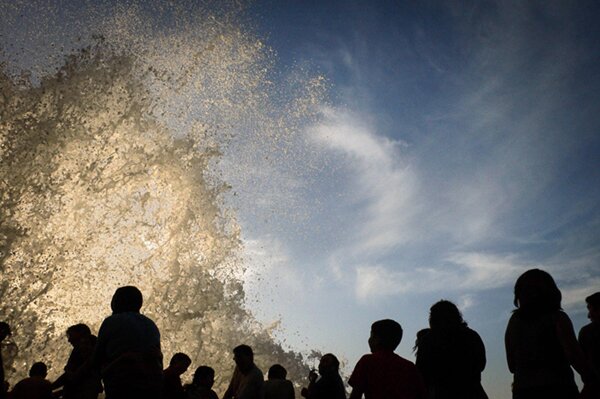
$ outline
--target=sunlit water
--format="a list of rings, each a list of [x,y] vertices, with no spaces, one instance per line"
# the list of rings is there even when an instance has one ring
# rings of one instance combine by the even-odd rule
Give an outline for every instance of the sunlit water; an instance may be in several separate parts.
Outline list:
[[[60,373],[70,349],[65,338],[66,327],[84,321],[95,330],[109,313],[110,298],[116,287],[128,284],[139,286],[145,297],[143,312],[156,321],[160,329],[165,357],[181,350],[191,355],[194,367],[205,363],[217,369],[217,391],[221,393],[232,369],[231,348],[243,342],[253,346],[262,369],[276,362],[286,365],[292,379],[300,380],[307,372],[302,356],[283,349],[247,310],[241,276],[244,268],[242,234],[234,211],[226,203],[231,188],[217,173],[223,148],[237,147],[244,158],[257,153],[277,152],[303,121],[313,117],[322,92],[322,81],[317,78],[294,83],[296,87],[279,87],[271,80],[275,57],[261,41],[240,27],[234,10],[222,11],[218,16],[202,10],[155,9],[152,14],[131,5],[108,11],[83,11],[88,28],[57,26],[56,9],[42,10],[33,22],[15,5],[2,8],[4,32],[13,30],[16,38],[4,37],[0,74],[0,209],[1,315],[13,328],[12,342],[3,349],[11,384],[24,376],[33,361],[45,361],[50,367],[50,377]],[[59,43],[44,35],[57,29],[64,31]],[[40,52],[15,43],[24,39],[44,49]],[[170,17],[170,28],[160,29],[156,26]]]

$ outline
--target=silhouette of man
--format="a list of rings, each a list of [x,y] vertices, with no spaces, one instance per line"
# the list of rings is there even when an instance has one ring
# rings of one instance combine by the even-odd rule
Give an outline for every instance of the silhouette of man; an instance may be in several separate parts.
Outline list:
[[[578,340],[592,370],[594,375],[590,382],[587,383],[582,394],[588,395],[588,397],[600,397],[600,319],[600,292],[596,292],[586,298],[588,313],[588,318],[592,322],[581,328],[578,336]]]
[[[264,379],[262,371],[254,364],[253,352],[251,347],[247,345],[240,345],[233,349],[234,359],[236,366],[230,384],[222,399],[264,399]]]
[[[0,349],[0,399],[4,399],[7,395],[8,385],[5,378],[4,366],[2,354]],[[0,343],[4,341],[7,337],[11,335],[10,326],[5,322],[0,322]],[[0,347],[1,349],[1,344]]]
[[[100,368],[107,399],[157,399],[161,397],[163,386],[163,372],[159,330],[153,321],[140,313],[143,300],[142,293],[134,286],[119,287],[113,296],[111,303],[113,314],[105,319],[100,328],[92,362],[95,367]]]
[[[276,363],[275,365],[271,366],[268,372],[268,379],[265,383],[265,399],[294,399],[295,395],[294,388],[292,382],[286,379],[287,371],[284,367]]]
[[[45,378],[47,374],[47,366],[42,362],[35,362],[32,366],[29,372],[29,377],[18,382],[15,386],[10,395],[11,399],[52,399],[52,389],[50,381],[46,380]]]
[[[185,395],[181,380],[181,375],[185,373],[191,364],[191,360],[188,355],[181,353],[177,353],[171,357],[169,366],[163,371],[164,385],[164,399],[182,399]]]
[[[87,367],[88,363],[91,359],[95,346],[97,338],[91,332],[88,326],[84,324],[76,324],[68,328],[66,332],[68,341],[73,347],[63,373],[52,385],[53,389],[64,387],[62,395],[64,399],[96,399],[102,390],[99,373]]]
[[[356,365],[348,383],[353,388],[349,399],[360,399],[364,393],[366,399],[426,399],[426,389],[422,377],[413,363],[394,353],[402,338],[403,332],[400,324],[393,320],[385,319],[372,324],[370,337],[368,341],[371,353],[363,356]]]
[[[308,399],[346,399],[346,394],[343,382],[339,374],[339,362],[336,356],[330,353],[329,353],[322,356],[318,367],[320,379],[314,370],[309,373],[309,384],[308,388],[303,388],[301,392],[302,396]]]

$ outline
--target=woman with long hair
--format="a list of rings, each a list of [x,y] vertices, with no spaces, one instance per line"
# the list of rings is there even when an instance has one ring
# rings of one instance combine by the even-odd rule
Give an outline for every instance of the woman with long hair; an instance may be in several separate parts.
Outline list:
[[[455,304],[446,300],[441,300],[431,307],[429,320],[430,328],[419,331],[416,344],[416,365],[424,377],[428,390],[430,399],[487,399],[487,396],[481,385],[481,373],[486,365],[485,347],[479,335],[473,330],[469,328]]]
[[[517,280],[514,289],[514,304],[516,308],[509,321],[505,335],[506,355],[509,369],[514,376],[513,389],[513,399],[573,399],[578,397],[578,391],[571,366],[577,370],[585,382],[589,373],[582,353],[579,347],[571,321],[561,307],[562,295],[551,275],[539,269],[531,269],[522,274]]]

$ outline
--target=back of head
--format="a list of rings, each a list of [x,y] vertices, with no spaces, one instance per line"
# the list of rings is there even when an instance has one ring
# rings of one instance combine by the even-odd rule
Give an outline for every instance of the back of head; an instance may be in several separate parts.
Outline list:
[[[394,351],[401,341],[402,340],[403,332],[402,327],[396,321],[389,319],[385,319],[374,322],[371,327],[371,336],[377,339],[378,344],[382,349]]]
[[[67,330],[67,334],[71,334],[74,333],[79,335],[83,337],[86,337],[91,336],[91,331],[89,327],[85,324],[81,323],[70,326]]]
[[[595,309],[596,309],[600,310],[600,292],[597,292],[585,298],[586,302],[586,303]]]
[[[551,275],[543,270],[537,269],[530,269],[524,273],[517,279],[514,289],[514,304],[518,309],[519,313],[529,315],[537,315],[557,311],[561,309],[561,305],[562,295]]]
[[[339,368],[340,364],[339,361],[335,355],[331,353],[327,353],[321,357],[319,367],[319,372],[323,375],[337,374],[339,372]]]
[[[212,383],[215,374],[214,369],[208,366],[199,366],[195,371],[193,378],[193,384],[199,386],[207,386],[212,387]]]
[[[114,314],[122,313],[127,312],[139,312],[142,306],[143,302],[143,297],[141,291],[137,287],[133,286],[124,286],[118,288],[115,292],[112,298],[111,304],[111,308]]]
[[[30,369],[29,374],[30,377],[40,377],[45,378],[47,374],[47,367],[45,363],[41,362],[35,362]]]
[[[287,371],[284,367],[279,364],[274,364],[269,368],[268,373],[268,378],[269,380],[274,379],[280,379],[284,380],[285,379],[287,375]]]
[[[183,353],[179,352],[181,353],[177,353],[172,356],[169,364],[172,366],[179,364],[185,365],[187,367],[191,364],[191,360],[190,358],[187,354]]]
[[[247,357],[248,358],[253,359],[253,351],[251,347],[247,345],[243,344],[234,348],[233,351],[234,355]]]
[[[430,308],[430,312],[429,323],[432,330],[443,331],[452,331],[467,325],[464,321],[461,313],[455,304],[447,300],[440,300]]]

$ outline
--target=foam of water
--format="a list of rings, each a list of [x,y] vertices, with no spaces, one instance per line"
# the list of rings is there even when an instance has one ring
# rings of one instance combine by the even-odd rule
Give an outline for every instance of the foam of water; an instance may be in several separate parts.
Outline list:
[[[0,74],[0,220],[1,314],[13,328],[14,343],[9,378],[13,382],[22,377],[34,360],[48,362],[51,376],[60,372],[69,350],[64,334],[67,326],[84,321],[96,330],[109,311],[110,297],[118,285],[135,284],[146,296],[143,311],[157,322],[163,337],[163,351],[167,357],[180,350],[190,354],[195,365],[208,364],[217,370],[217,389],[222,389],[232,369],[231,348],[244,341],[254,347],[261,368],[279,361],[287,367],[291,378],[299,379],[307,373],[302,355],[284,350],[247,311],[242,281],[241,232],[234,213],[226,204],[228,186],[215,172],[224,147],[237,145],[245,148],[244,154],[252,157],[253,148],[277,148],[299,121],[309,117],[322,92],[318,79],[304,82],[301,93],[292,95],[286,108],[276,103],[271,75],[275,58],[262,42],[242,29],[231,11],[216,16],[204,10],[172,17],[175,9],[157,10],[152,17],[135,5],[112,10],[101,18],[88,13],[86,21],[98,21],[89,30],[102,35],[88,40],[73,27],[64,43],[54,43],[40,55],[4,46]],[[10,9],[3,22],[17,30],[19,10]],[[155,25],[169,15],[177,22],[168,29],[158,30]],[[27,22],[49,32],[54,24],[42,19]],[[15,59],[28,66],[28,74],[16,74]]]

